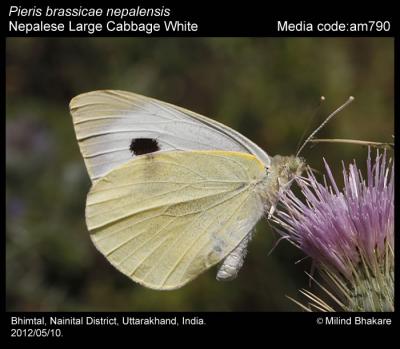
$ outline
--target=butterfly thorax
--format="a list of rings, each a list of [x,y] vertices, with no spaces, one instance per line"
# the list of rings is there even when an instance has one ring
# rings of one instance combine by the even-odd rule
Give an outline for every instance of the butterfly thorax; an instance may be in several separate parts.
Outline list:
[[[262,180],[257,187],[257,191],[262,198],[268,208],[276,205],[280,195],[283,191],[289,189],[292,183],[295,178],[301,176],[301,175],[305,168],[305,162],[302,158],[294,156],[285,156],[277,155],[272,157],[270,166],[266,170],[266,175]]]

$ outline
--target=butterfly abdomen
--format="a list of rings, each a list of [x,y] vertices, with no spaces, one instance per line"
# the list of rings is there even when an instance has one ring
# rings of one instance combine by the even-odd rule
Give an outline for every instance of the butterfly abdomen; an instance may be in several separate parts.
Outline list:
[[[229,281],[235,279],[244,262],[244,260],[247,254],[247,247],[252,237],[252,232],[250,232],[234,250],[226,257],[217,273],[216,279],[219,281]]]

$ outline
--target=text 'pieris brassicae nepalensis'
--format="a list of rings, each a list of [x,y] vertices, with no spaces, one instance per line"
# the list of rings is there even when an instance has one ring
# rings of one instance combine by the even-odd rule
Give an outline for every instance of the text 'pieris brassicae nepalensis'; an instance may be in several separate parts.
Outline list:
[[[77,138],[92,184],[86,203],[86,220],[92,241],[101,253],[119,270],[135,281],[147,287],[165,290],[179,288],[213,265],[223,262],[217,274],[217,280],[227,280],[235,278],[242,265],[254,227],[261,217],[274,209],[277,203],[279,191],[296,176],[300,175],[305,165],[301,158],[277,156],[270,158],[261,148],[233,129],[199,114],[161,101],[125,91],[103,90],[79,95],[71,100],[70,107]]]

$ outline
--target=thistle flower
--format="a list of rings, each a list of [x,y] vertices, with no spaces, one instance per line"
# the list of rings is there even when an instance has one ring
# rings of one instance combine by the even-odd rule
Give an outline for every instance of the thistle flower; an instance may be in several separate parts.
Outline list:
[[[381,155],[378,150],[374,165],[371,161],[371,152],[369,148],[367,163],[367,176],[365,180],[354,161],[347,171],[343,162],[344,189],[339,191],[328,163],[324,160],[325,168],[329,182],[324,178],[324,184],[319,183],[309,168],[306,177],[296,180],[305,199],[305,204],[290,191],[286,192],[280,200],[284,209],[279,212],[276,221],[280,227],[279,231],[283,238],[287,239],[309,256],[328,286],[317,283],[343,311],[394,311],[394,164],[387,160],[386,151]],[[333,307],[308,290],[301,291],[311,302],[308,307],[294,301],[311,312],[312,308],[323,311],[334,311]]]

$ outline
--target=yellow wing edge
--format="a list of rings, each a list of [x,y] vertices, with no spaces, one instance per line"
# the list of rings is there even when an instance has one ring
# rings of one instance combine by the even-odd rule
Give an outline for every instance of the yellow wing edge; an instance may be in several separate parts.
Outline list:
[[[264,170],[265,166],[259,159],[258,157],[252,154],[234,151],[216,150],[187,150],[183,151],[177,150],[165,150],[163,151],[159,151],[155,153],[151,153],[139,155],[116,167],[111,171],[101,178],[97,179],[93,184],[100,182],[104,180],[107,181],[107,175],[111,174],[115,170],[117,170],[129,165],[131,161],[134,161],[151,156],[153,157],[158,155],[165,154],[172,154],[176,153],[183,154],[181,153],[200,154],[205,154],[225,156],[236,156],[251,160],[255,160],[260,170]]]

